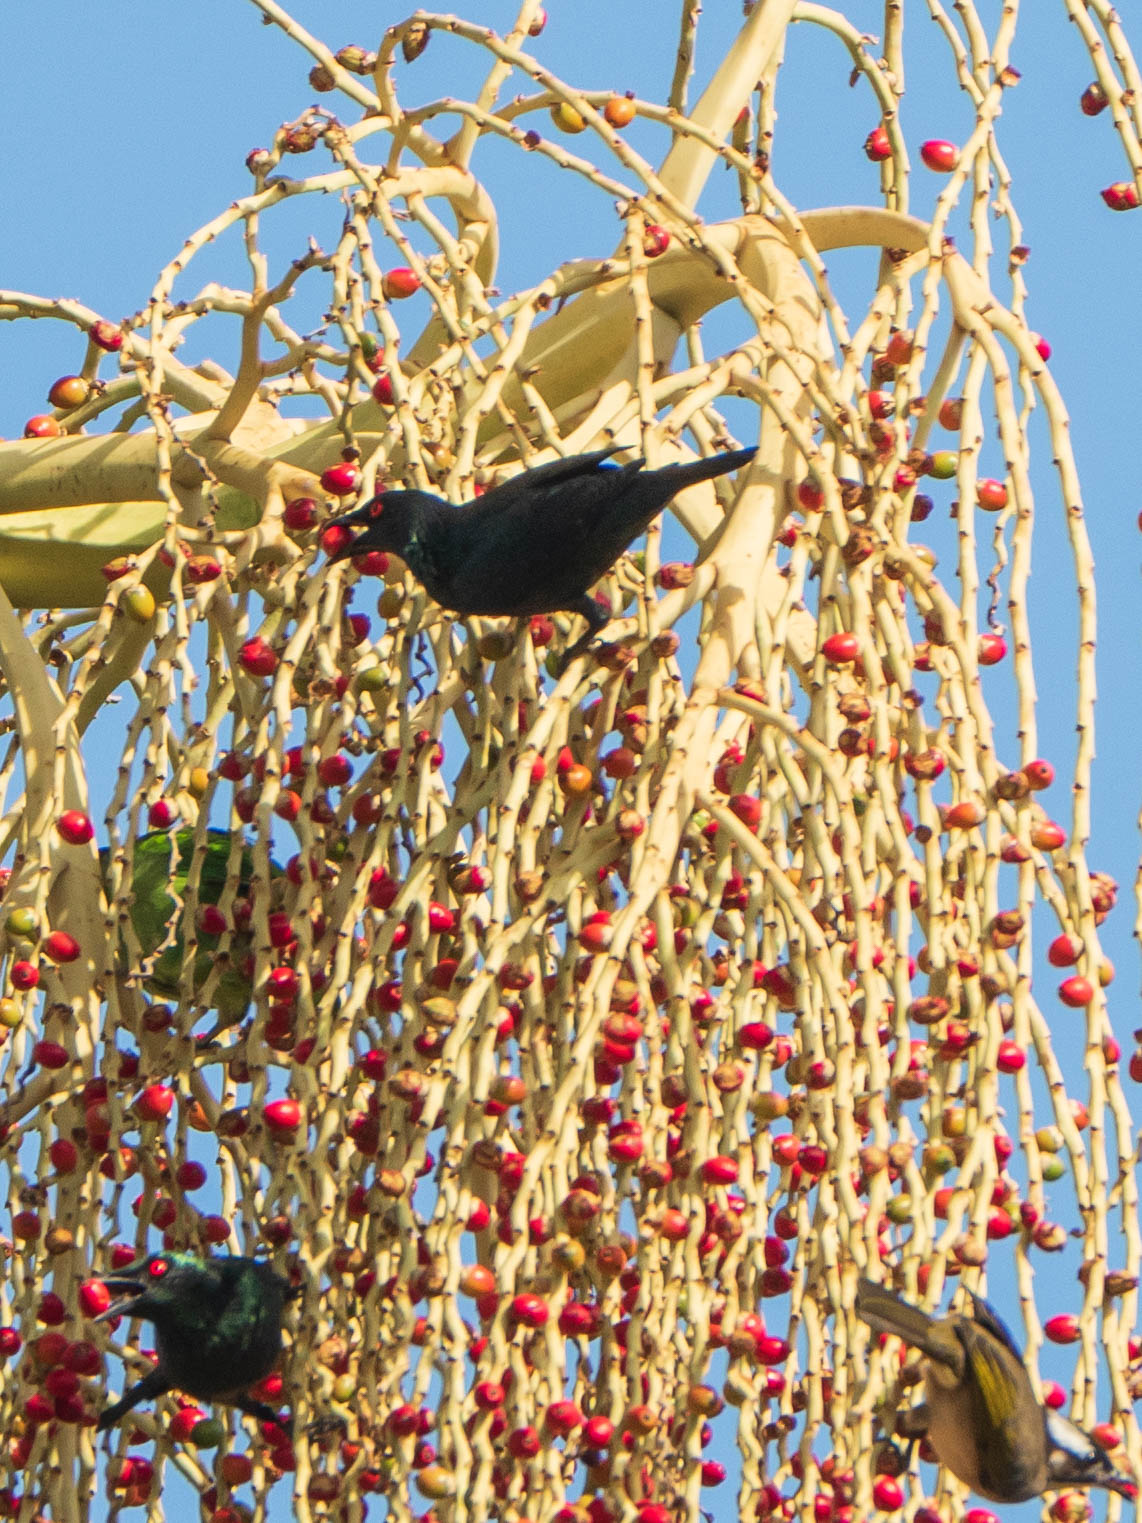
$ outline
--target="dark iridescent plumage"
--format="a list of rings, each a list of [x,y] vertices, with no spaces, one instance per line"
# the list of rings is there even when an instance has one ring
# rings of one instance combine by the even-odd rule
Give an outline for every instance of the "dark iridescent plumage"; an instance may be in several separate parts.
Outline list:
[[[272,1371],[282,1348],[281,1327],[284,1304],[295,1292],[266,1263],[239,1256],[204,1259],[188,1253],[171,1252],[154,1255],[101,1278],[117,1297],[97,1320],[120,1315],[145,1318],[154,1324],[158,1363],[153,1370],[99,1416],[98,1430],[106,1429],[137,1404],[173,1388],[203,1400],[227,1402],[264,1421],[278,1421],[277,1413],[245,1392]]]
[[[362,529],[353,541],[330,556],[330,562],[380,549],[400,556],[434,599],[445,608],[461,614],[522,616],[559,611],[579,612],[589,623],[588,637],[604,625],[609,617],[587,593],[681,489],[747,465],[757,451],[750,448],[650,471],[642,470],[643,460],[609,466],[612,450],[561,459],[524,472],[459,507],[425,491],[385,491],[357,510],[334,519],[330,523]]]

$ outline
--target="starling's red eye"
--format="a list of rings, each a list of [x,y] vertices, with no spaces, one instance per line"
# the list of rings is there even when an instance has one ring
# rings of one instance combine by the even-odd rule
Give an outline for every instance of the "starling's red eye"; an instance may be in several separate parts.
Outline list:
[[[148,1273],[154,1278],[160,1278],[168,1272],[170,1265],[168,1261],[160,1258],[151,1263]]]
[[[383,504],[380,498],[373,500],[370,509],[370,517],[375,519],[382,515],[383,509]]]

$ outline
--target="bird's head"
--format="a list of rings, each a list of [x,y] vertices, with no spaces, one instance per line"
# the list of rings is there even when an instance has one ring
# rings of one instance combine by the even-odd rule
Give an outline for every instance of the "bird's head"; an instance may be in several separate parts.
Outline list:
[[[111,1304],[94,1319],[99,1322],[121,1315],[142,1317],[153,1321],[162,1319],[164,1312],[185,1302],[185,1298],[213,1281],[213,1273],[210,1262],[188,1253],[170,1252],[152,1255],[127,1266],[115,1273],[101,1276],[102,1283],[115,1294]]]
[[[414,538],[418,525],[425,512],[442,507],[441,500],[428,493],[411,490],[394,490],[380,493],[355,510],[330,519],[325,527],[354,530],[354,537],[329,554],[328,564],[374,551],[388,551],[402,556]]]
[[[1107,1452],[1098,1445],[1089,1433],[1056,1411],[1046,1409],[1045,1420],[1051,1448],[1048,1459],[1051,1487],[1058,1488],[1073,1486],[1096,1486],[1113,1491],[1129,1499],[1136,1498],[1138,1489],[1136,1483],[1118,1470]]]

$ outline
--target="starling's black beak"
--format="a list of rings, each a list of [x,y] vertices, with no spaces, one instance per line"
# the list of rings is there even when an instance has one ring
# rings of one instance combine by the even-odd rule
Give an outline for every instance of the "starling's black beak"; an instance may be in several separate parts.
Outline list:
[[[119,1316],[132,1314],[137,1303],[141,1299],[148,1289],[146,1282],[131,1272],[137,1266],[128,1266],[122,1273],[100,1277],[103,1284],[114,1293],[114,1298],[109,1306],[94,1318],[94,1322],[101,1322]]]
[[[348,513],[335,516],[327,521],[323,528],[354,528],[366,526],[373,516],[374,498],[362,506]],[[356,552],[356,547],[359,536],[354,535],[354,539],[327,556],[327,565],[353,556]]]

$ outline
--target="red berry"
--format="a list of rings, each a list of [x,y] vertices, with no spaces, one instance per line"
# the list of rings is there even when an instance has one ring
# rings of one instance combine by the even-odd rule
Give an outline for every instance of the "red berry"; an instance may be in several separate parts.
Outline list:
[[[239,655],[239,662],[243,669],[252,676],[265,677],[272,675],[278,666],[278,656],[261,636],[256,636],[242,644]]]
[[[895,412],[895,401],[891,392],[878,389],[869,390],[868,397],[870,413],[874,419],[881,420],[891,418]]]
[[[200,1188],[206,1182],[207,1172],[203,1165],[196,1161],[186,1161],[178,1167],[176,1175],[177,1181],[181,1189],[187,1191]]]
[[[313,498],[301,497],[290,501],[285,506],[283,513],[283,521],[286,527],[295,532],[303,532],[313,528],[317,518],[317,504]]]
[[[355,536],[353,530],[347,526],[336,524],[330,524],[323,529],[320,536],[320,545],[323,552],[327,557],[333,555],[352,542]]]
[[[40,1066],[52,1070],[59,1070],[66,1066],[69,1060],[69,1054],[67,1050],[61,1043],[45,1040],[39,1040],[33,1045],[32,1054],[32,1060]]]
[[[842,631],[833,634],[826,638],[821,647],[822,653],[830,663],[839,665],[852,663],[859,655],[859,640],[856,634]]]
[[[228,924],[226,918],[215,905],[199,905],[195,915],[195,927],[200,935],[218,937],[226,932]]]
[[[786,1339],[763,1332],[755,1336],[755,1340],[758,1360],[764,1365],[771,1366],[784,1363],[790,1354],[790,1344]]]
[[[356,492],[360,479],[360,470],[356,464],[342,461],[327,468],[321,474],[320,481],[324,490],[335,496],[348,496]]]
[[[824,490],[815,482],[807,478],[798,484],[796,495],[799,505],[807,512],[818,512],[824,504],[825,498]]]
[[[289,1002],[296,998],[300,989],[300,977],[294,968],[286,966],[272,967],[268,972],[266,986],[268,996],[271,1000]]]
[[[27,1209],[14,1213],[12,1220],[12,1228],[13,1236],[23,1241],[34,1241],[40,1237],[42,1230],[42,1224],[37,1212],[31,1209]]]
[[[1132,182],[1115,182],[1101,191],[1101,195],[1105,203],[1112,211],[1123,211],[1137,208],[1139,204],[1139,197],[1136,185]]]
[[[119,327],[104,320],[97,320],[89,330],[89,337],[96,346],[108,352],[116,352],[121,349],[123,342],[123,334]]]
[[[902,1486],[897,1478],[887,1475],[878,1475],[875,1479],[873,1487],[873,1503],[878,1510],[886,1512],[898,1511],[903,1507],[904,1495]]]
[[[885,349],[885,356],[893,365],[900,366],[908,363],[912,356],[914,344],[914,336],[911,331],[902,329],[893,332],[890,336]]]
[[[11,982],[18,991],[26,991],[36,987],[39,982],[39,972],[35,965],[25,960],[18,960],[12,964],[10,971]]]
[[[977,659],[980,665],[987,666],[993,665],[1003,660],[1007,652],[1006,643],[1000,635],[989,633],[979,636],[977,651]]]
[[[991,478],[983,478],[977,482],[976,489],[977,501],[981,508],[988,511],[998,511],[1006,506],[1008,498],[1007,490],[1004,484]]]
[[[57,1138],[49,1146],[49,1157],[54,1167],[61,1173],[69,1173],[75,1168],[78,1161],[78,1150],[76,1146],[70,1139],[62,1138]]]
[[[1085,1008],[1094,1001],[1094,987],[1088,979],[1080,975],[1072,975],[1060,983],[1058,992],[1060,1000],[1070,1008]]]
[[[1025,1066],[1026,1056],[1022,1047],[1016,1042],[1009,1040],[1004,1040],[999,1044],[996,1062],[1000,1072],[1011,1074],[1020,1070]]]
[[[670,242],[670,235],[667,230],[656,224],[649,224],[644,228],[643,245],[644,254],[650,259],[655,258],[664,253]]]
[[[302,1113],[299,1103],[292,1099],[282,1099],[267,1103],[263,1110],[264,1119],[271,1130],[281,1133],[292,1133],[301,1125]]]
[[[343,753],[336,753],[322,759],[317,765],[317,777],[324,787],[343,786],[349,782],[352,776],[352,767],[348,758]]]
[[[385,272],[382,278],[382,290],[385,297],[389,301],[411,297],[420,287],[421,281],[414,271],[406,267],[398,267]]]
[[[79,958],[81,950],[78,941],[66,932],[57,930],[49,933],[43,943],[42,950],[49,959],[57,963],[70,963]]]
[[[945,140],[928,140],[921,145],[920,158],[927,168],[939,172],[949,172],[955,168],[959,157],[959,149],[952,143]]]
[[[1080,110],[1089,117],[1095,117],[1107,108],[1108,99],[1104,89],[1098,81],[1093,81],[1083,92],[1080,98]]]
[[[143,1121],[161,1121],[169,1115],[174,1105],[175,1095],[173,1090],[168,1086],[160,1084],[152,1084],[143,1089],[135,1101],[135,1112]]]
[[[87,815],[79,810],[65,810],[57,819],[56,828],[61,837],[69,844],[83,845],[93,839],[94,829]]]
[[[565,1436],[583,1424],[583,1414],[575,1402],[568,1400],[560,1400],[549,1405],[544,1415],[544,1424],[555,1434]]]
[[[54,1292],[45,1292],[41,1297],[37,1310],[37,1320],[48,1326],[58,1327],[68,1316],[67,1308],[61,1297]],[[66,1353],[66,1346],[62,1352]]]
[[[189,1441],[194,1429],[205,1419],[206,1415],[202,1410],[193,1406],[180,1409],[172,1418],[168,1426],[168,1433],[174,1441],[182,1443]]]
[[[25,425],[23,432],[25,438],[48,438],[60,436],[63,431],[61,425],[53,415],[36,415],[30,418]]]
[[[881,162],[891,157],[892,150],[887,130],[880,124],[868,134],[864,144],[864,152],[869,159],[874,162]]]
[[[220,776],[229,781],[236,782],[241,780],[250,772],[250,763],[247,758],[236,752],[228,752],[219,760],[218,771]]]
[[[760,822],[762,815],[762,805],[760,800],[757,796],[745,793],[738,793],[731,796],[729,803],[731,811],[750,829],[756,829]]]
[[[1067,934],[1062,934],[1050,942],[1047,951],[1048,962],[1057,967],[1073,966],[1083,951],[1083,943],[1078,937]]]
[[[90,1318],[96,1317],[110,1306],[112,1299],[111,1293],[101,1280],[93,1279],[82,1283],[79,1289],[79,1297],[80,1307],[84,1315]]]
[[[1063,1345],[1077,1342],[1081,1337],[1081,1329],[1078,1318],[1071,1314],[1057,1314],[1044,1322],[1044,1332],[1049,1341]]]
[[[248,1454],[231,1452],[221,1456],[219,1463],[220,1472],[227,1485],[232,1488],[248,1482],[252,1475],[252,1462]]]
[[[537,1294],[523,1293],[513,1298],[510,1305],[511,1316],[517,1322],[531,1328],[538,1328],[545,1325],[549,1318],[550,1309],[546,1300]]]
[[[702,1164],[700,1171],[703,1181],[709,1184],[730,1184],[736,1182],[738,1175],[737,1159],[724,1155],[714,1155]]]
[[[430,932],[438,934],[447,934],[454,929],[456,921],[455,913],[448,907],[435,901],[430,901],[428,908],[428,923]]]
[[[507,1436],[506,1445],[509,1453],[515,1458],[530,1458],[539,1453],[542,1443],[539,1433],[534,1427],[526,1426],[514,1430]]]

